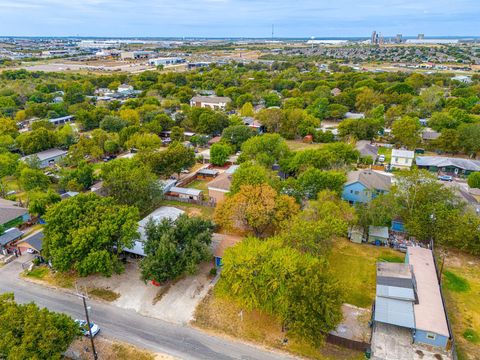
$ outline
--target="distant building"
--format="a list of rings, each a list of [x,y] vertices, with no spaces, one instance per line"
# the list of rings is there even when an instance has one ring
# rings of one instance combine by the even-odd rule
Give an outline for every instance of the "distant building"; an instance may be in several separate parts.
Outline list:
[[[423,141],[426,142],[430,142],[439,138],[440,137],[440,133],[430,129],[424,129],[422,132],[421,136]]]
[[[225,110],[227,105],[231,102],[231,99],[227,97],[207,96],[194,96],[190,101],[190,106],[194,107],[209,108],[213,109],[214,110]]]
[[[175,57],[165,57],[161,58],[157,58],[151,59],[150,58],[149,63],[151,66],[158,66],[162,65],[164,66],[178,64],[184,63],[187,61],[183,58]]]
[[[118,86],[117,91],[120,93],[130,92],[134,90],[134,87],[131,85],[126,84],[122,84]]]
[[[391,178],[389,175],[385,175],[372,170],[360,170],[347,173],[347,181],[344,186],[342,194],[342,198],[351,204],[362,203],[367,203],[374,199],[380,195],[389,192],[391,187]]]
[[[396,43],[402,43],[402,34],[397,34],[395,40]]]
[[[349,119],[363,119],[365,118],[365,114],[364,113],[360,113],[346,112],[344,116],[344,118]]]
[[[414,151],[395,149],[393,149],[391,155],[391,163],[390,161],[391,168],[402,169],[410,169],[413,163],[414,155]]]
[[[26,161],[37,158],[40,164],[40,168],[45,168],[49,166],[53,165],[57,163],[67,156],[67,151],[59,149],[50,149],[38,153],[26,156],[21,158],[22,161]]]
[[[202,192],[202,190],[191,188],[185,188],[179,187],[173,186],[175,187],[170,188],[170,190],[167,194],[168,196],[177,197],[180,199],[199,200],[201,200]]]
[[[332,89],[330,93],[331,93],[331,95],[335,97],[336,96],[340,95],[342,92],[339,88],[336,88]]]
[[[48,121],[56,126],[63,125],[65,124],[73,121],[74,117],[73,115],[68,115],[70,116],[66,116],[57,118],[49,119]]]
[[[459,75],[451,78],[452,81],[457,81],[461,82],[465,84],[469,84],[472,83],[472,80],[470,76],[460,75]]]
[[[439,172],[450,175],[458,176],[460,175],[467,176],[471,173],[480,171],[480,160],[475,160],[459,158],[444,157],[434,156],[420,156],[416,158],[416,164],[419,169],[425,169],[434,172]]]
[[[425,37],[425,35],[421,33],[419,35],[418,33],[417,39],[419,40],[423,40]]]
[[[120,53],[120,58],[123,60],[133,60],[144,59],[148,59],[152,53],[153,52],[147,51],[124,51]]]

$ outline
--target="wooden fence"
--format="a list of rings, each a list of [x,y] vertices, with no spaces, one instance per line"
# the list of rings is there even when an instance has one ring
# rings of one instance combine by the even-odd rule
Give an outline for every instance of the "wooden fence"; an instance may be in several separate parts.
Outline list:
[[[174,196],[164,195],[164,198],[165,200],[182,202],[184,203],[195,204],[201,206],[211,207],[215,207],[215,202],[213,201],[206,201],[190,199],[186,198],[182,198]]]
[[[349,339],[337,336],[329,333],[327,336],[326,340],[327,342],[332,344],[350,349],[364,352],[368,350],[370,348],[370,344],[363,342]]]

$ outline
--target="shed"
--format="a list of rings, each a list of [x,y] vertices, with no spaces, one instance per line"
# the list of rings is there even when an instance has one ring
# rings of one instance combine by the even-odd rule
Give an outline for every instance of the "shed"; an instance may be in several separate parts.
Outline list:
[[[217,177],[217,176],[219,173],[219,171],[218,170],[205,168],[206,169],[200,169],[196,174],[196,178],[201,179],[209,179]]]
[[[364,236],[364,230],[362,227],[358,226],[354,226],[350,228],[348,232],[348,237],[350,240],[351,241],[355,243],[362,243]]]
[[[406,232],[405,231],[404,223],[402,219],[400,218],[396,218],[392,220],[391,225],[391,230],[394,231],[402,233]]]
[[[202,192],[201,190],[192,188],[184,188],[173,186],[170,190],[168,194],[168,195],[176,197],[183,199],[198,200],[200,200]]]
[[[376,245],[383,245],[387,244],[389,238],[388,227],[376,226],[369,226],[368,242],[370,243],[374,243]]]

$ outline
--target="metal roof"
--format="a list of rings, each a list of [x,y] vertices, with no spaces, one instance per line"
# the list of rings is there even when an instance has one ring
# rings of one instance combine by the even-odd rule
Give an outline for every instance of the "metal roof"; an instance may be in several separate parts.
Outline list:
[[[67,153],[67,151],[59,149],[50,149],[38,153],[29,155],[21,158],[24,161],[34,156],[37,156],[40,161],[43,161],[52,159],[61,156],[65,156]]]
[[[424,166],[445,167],[449,167],[451,166],[466,170],[473,171],[480,171],[480,161],[460,158],[441,157],[435,156],[420,156],[416,158],[416,162],[417,166]]]
[[[377,321],[388,324],[390,324],[413,329],[415,328],[415,320],[414,315],[413,304],[411,301],[407,301],[377,296],[375,302],[375,307],[374,320]]]
[[[197,174],[206,175],[218,175],[219,171],[218,170],[210,169],[200,169],[197,173]]]
[[[415,296],[413,288],[399,287],[395,286],[379,285],[377,281],[376,292],[377,296],[385,298],[413,301],[415,300]]]
[[[43,246],[43,241],[44,235],[43,231],[41,231],[27,238],[22,242],[24,242],[30,245],[31,247],[40,252],[42,250]]]
[[[57,118],[49,119],[49,122],[53,123],[57,122],[70,120],[74,118],[74,116],[73,115],[70,115],[66,116]]]
[[[22,236],[24,234],[17,228],[12,228],[7,230],[6,230],[3,235],[0,236],[0,246],[4,246],[15,240],[16,240]]]
[[[175,193],[186,195],[194,196],[198,196],[201,194],[202,190],[200,190],[192,188],[173,187],[170,190],[170,192]]]
[[[388,227],[374,226],[369,226],[369,236],[372,236],[386,238],[388,239],[389,238]]]
[[[414,157],[414,151],[397,149],[393,149],[391,155],[391,157],[396,157],[409,158],[413,159]]]

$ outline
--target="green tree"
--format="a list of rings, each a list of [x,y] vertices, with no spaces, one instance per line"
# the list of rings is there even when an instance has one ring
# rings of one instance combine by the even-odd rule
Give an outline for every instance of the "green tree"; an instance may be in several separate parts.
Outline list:
[[[134,159],[116,159],[103,165],[101,175],[104,181],[103,185],[108,195],[115,199],[120,204],[129,205],[133,205],[142,210],[151,209],[156,206],[161,199],[163,194],[161,186],[157,178],[147,166]]]
[[[225,164],[232,153],[232,149],[230,145],[225,143],[216,143],[211,146],[210,149],[210,162],[214,165],[221,166],[225,165]]]
[[[18,146],[23,153],[27,155],[39,152],[45,150],[50,149],[57,146],[58,140],[55,132],[44,128],[40,128],[29,132],[25,132],[19,135],[16,140]]]
[[[279,188],[279,184],[280,180],[277,174],[271,170],[269,170],[263,166],[252,162],[246,162],[242,163],[232,176],[232,182],[230,188],[230,194],[234,194],[238,192],[243,185],[258,185],[267,184],[275,189]]]
[[[240,115],[244,117],[253,117],[254,115],[254,110],[253,106],[251,102],[247,102],[241,107],[240,111]]]
[[[203,261],[208,261],[211,257],[209,246],[212,239],[213,225],[211,221],[196,217],[189,217],[186,215],[182,215],[174,221],[169,219],[164,219],[160,222],[156,223],[152,220],[147,224],[145,229],[146,239],[144,245],[146,256],[140,263],[142,278],[145,280],[154,280],[160,282],[177,279],[184,274],[195,274],[198,270],[198,265]]]
[[[88,163],[85,161],[81,161],[76,169],[68,170],[64,169],[61,176],[60,181],[60,186],[67,190],[76,191],[80,191],[89,189],[92,186],[95,179],[94,173],[94,169],[93,165]]]
[[[338,283],[329,273],[327,263],[323,260],[284,246],[281,241],[275,239],[263,241],[253,238],[249,238],[227,250],[223,259],[222,277],[216,288],[218,294],[223,297],[231,298],[248,310],[258,309],[276,317],[288,328],[288,334],[316,345],[320,344],[324,336],[340,322],[342,317],[341,311],[342,295]]]
[[[465,124],[461,125],[458,129],[459,143],[463,151],[468,154],[475,156],[480,150],[480,123],[473,124]]]
[[[240,159],[243,161],[250,160],[254,160],[265,166],[270,167],[282,159],[289,155],[290,151],[286,142],[279,134],[266,134],[265,135],[253,137],[244,142],[242,146],[242,153]]]
[[[125,127],[129,124],[128,123],[127,121],[117,116],[110,115],[106,115],[103,119],[99,124],[101,129],[106,131],[109,132],[119,132]]]
[[[184,141],[184,128],[178,127],[179,126],[175,126],[171,128],[171,132],[170,137],[173,142],[179,141],[178,142]]]
[[[342,193],[343,185],[347,180],[344,172],[332,171],[324,171],[315,168],[311,168],[300,174],[297,180],[299,188],[302,193],[304,198],[309,199],[316,199],[318,193],[322,190],[330,190],[338,194]]]
[[[420,141],[420,133],[421,127],[418,118],[407,116],[405,116],[400,119],[394,122],[392,126],[392,134],[396,143],[411,149],[415,148]]]
[[[474,188],[480,188],[480,172],[472,172],[468,177],[468,183],[469,187]]]
[[[8,152],[4,152],[3,154],[0,150],[0,178],[13,175],[17,167],[19,156],[15,154]]]
[[[442,131],[439,137],[433,142],[434,146],[440,150],[447,152],[445,153],[450,153],[455,154],[460,150],[459,137],[458,131],[455,129],[450,129],[446,128],[442,130]]]
[[[44,174],[43,171],[36,169],[32,169],[27,167],[22,169],[20,173],[19,182],[21,186],[25,191],[38,190],[43,191],[47,190],[50,184],[50,178]]]
[[[44,256],[52,261],[53,266],[57,271],[65,272],[74,269],[82,276],[97,273],[109,276],[114,272],[119,272],[124,268],[117,255],[125,248],[131,248],[134,243],[134,239],[138,236],[137,231],[139,216],[138,210],[134,207],[119,205],[111,198],[103,198],[92,193],[87,194],[81,194],[58,203],[48,208],[45,218]]]
[[[234,126],[230,126],[224,129],[222,133],[222,139],[233,145],[236,151],[240,150],[242,144],[254,135],[254,131],[246,125],[238,125]]]
[[[41,309],[33,303],[25,304],[17,304],[14,300],[13,292],[0,295],[0,332],[2,335],[0,342],[0,358],[8,360],[19,359],[54,360],[58,360],[63,359],[63,355],[75,338],[80,335],[78,325],[68,316],[64,314],[52,312],[46,309]]]
[[[28,208],[29,214],[39,216],[43,216],[46,212],[49,207],[57,202],[61,201],[61,196],[50,188],[47,192],[41,191],[31,191],[27,193],[27,198]]]

